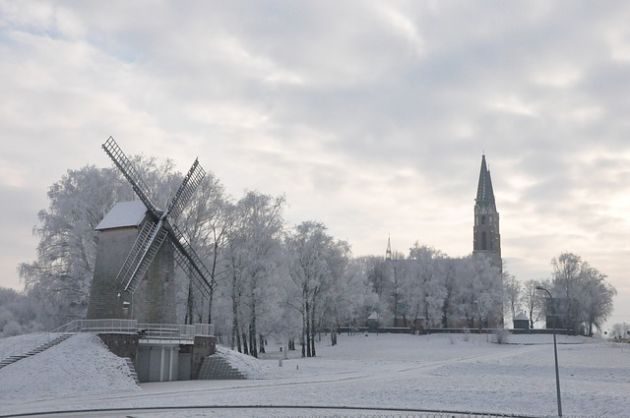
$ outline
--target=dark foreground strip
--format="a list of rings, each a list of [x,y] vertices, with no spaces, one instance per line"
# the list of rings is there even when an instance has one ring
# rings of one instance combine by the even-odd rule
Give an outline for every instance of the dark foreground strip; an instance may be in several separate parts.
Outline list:
[[[119,408],[90,409],[74,410],[62,410],[42,412],[24,413],[5,415],[0,415],[0,418],[19,417],[26,417],[46,415],[91,413],[109,412],[116,413],[123,412],[183,410],[222,409],[299,409],[332,410],[369,411],[411,413],[466,415],[480,417],[499,417],[522,418],[538,418],[538,416],[528,415],[506,414],[487,412],[479,412],[448,410],[381,407],[341,406],[323,405],[195,405],[193,406],[162,406]]]

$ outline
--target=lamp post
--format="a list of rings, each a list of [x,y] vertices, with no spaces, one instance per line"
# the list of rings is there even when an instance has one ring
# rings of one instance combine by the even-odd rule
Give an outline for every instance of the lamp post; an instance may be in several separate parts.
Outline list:
[[[553,328],[552,328],[554,348],[555,371],[556,383],[557,400],[558,414],[559,417],[562,417],[561,394],[560,390],[559,375],[557,348],[556,340],[555,323]],[[552,305],[553,301],[553,298],[550,292],[545,288],[541,286],[536,286],[536,290],[543,291],[547,293],[549,301],[549,305]],[[554,314],[555,312],[555,306],[554,308]]]

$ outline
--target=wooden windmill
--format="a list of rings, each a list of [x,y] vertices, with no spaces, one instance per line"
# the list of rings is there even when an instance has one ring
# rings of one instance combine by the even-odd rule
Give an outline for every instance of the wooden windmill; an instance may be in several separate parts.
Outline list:
[[[174,263],[179,265],[198,289],[207,296],[210,290],[208,270],[192,247],[188,239],[177,225],[178,218],[184,210],[186,205],[205,176],[205,172],[196,159],[165,210],[158,209],[149,197],[149,190],[136,169],[112,137],[101,146],[130,184],[140,201],[118,203],[105,217],[96,229],[100,231],[94,277],[92,284],[88,309],[88,319],[119,318],[135,318],[142,322],[157,323],[175,323],[175,305]]]

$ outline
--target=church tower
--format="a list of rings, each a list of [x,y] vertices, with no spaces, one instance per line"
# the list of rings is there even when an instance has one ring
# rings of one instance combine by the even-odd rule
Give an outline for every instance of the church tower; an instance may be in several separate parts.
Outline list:
[[[474,210],[474,228],[473,251],[473,255],[483,254],[489,257],[492,264],[502,270],[501,248],[499,222],[499,214],[496,207],[491,178],[486,162],[485,155],[482,155],[481,167],[480,172],[477,193]]]

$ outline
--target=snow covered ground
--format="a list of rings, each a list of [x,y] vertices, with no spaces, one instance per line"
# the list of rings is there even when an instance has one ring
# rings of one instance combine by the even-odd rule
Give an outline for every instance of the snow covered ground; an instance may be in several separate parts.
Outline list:
[[[96,335],[88,334],[78,334],[34,356],[23,359],[0,370],[0,413],[4,411],[5,405],[16,405],[27,406],[31,400],[49,399],[54,402],[63,401],[66,396],[83,395],[98,393],[128,393],[140,390],[129,374],[129,370],[124,360],[111,353]]]
[[[326,405],[464,410],[482,412],[517,413],[532,415],[555,415],[556,409],[552,336],[514,336],[508,346],[488,343],[485,335],[432,335],[426,336],[371,334],[350,336],[339,335],[339,345],[332,347],[323,341],[318,347],[318,357],[311,359],[292,358],[279,363],[279,352],[268,354],[273,359],[257,361],[262,380],[194,381],[140,384],[141,389],[134,391],[131,384],[122,388],[117,384],[106,390],[84,392],[75,387],[68,387],[55,393],[49,392],[54,374],[43,370],[38,378],[43,382],[27,393],[12,392],[8,397],[3,392],[8,379],[0,380],[0,413],[70,409],[125,407],[219,405]],[[630,392],[630,346],[612,344],[599,340],[561,336],[559,340],[559,354],[563,408],[564,415],[630,416],[630,406],[627,397]],[[298,411],[233,411],[229,413],[220,410],[207,412],[208,416],[292,416]],[[156,411],[135,416],[206,416],[198,411],[176,413]],[[81,367],[77,378],[87,371]],[[312,411],[314,415],[325,415],[318,411]],[[60,346],[78,338],[74,337]],[[355,416],[344,412],[343,416]]]

